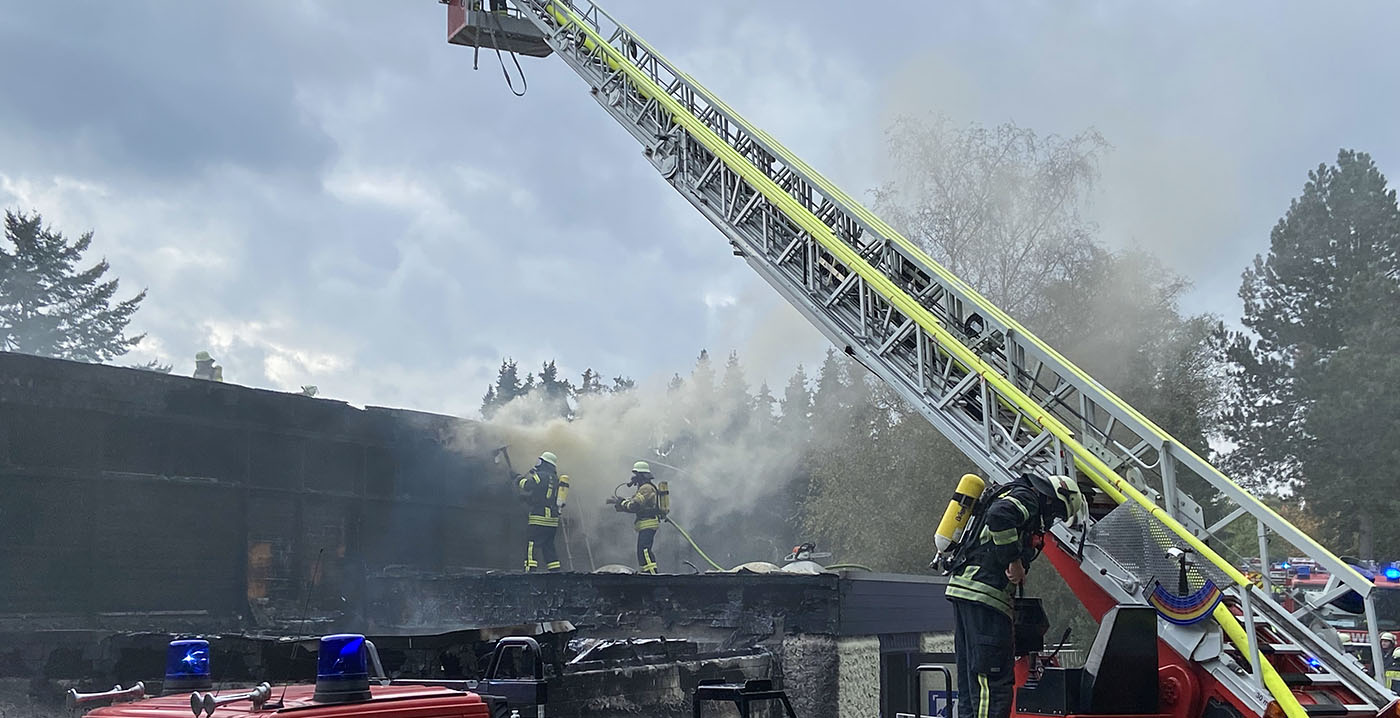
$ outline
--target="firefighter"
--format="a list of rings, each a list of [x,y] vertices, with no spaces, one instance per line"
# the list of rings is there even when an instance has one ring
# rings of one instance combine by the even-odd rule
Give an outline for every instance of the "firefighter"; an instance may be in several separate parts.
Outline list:
[[[654,483],[649,464],[644,461],[638,461],[634,464],[628,485],[637,487],[632,497],[624,499],[615,496],[607,498],[607,503],[614,506],[615,510],[634,514],[634,528],[637,533],[637,557],[640,573],[657,574],[657,565],[653,551],[654,538],[659,526],[661,514],[658,489]]]
[[[1393,691],[1400,690],[1400,649],[1396,649],[1396,638],[1393,632],[1385,632],[1380,635],[1379,640],[1385,669],[1384,673],[1386,685]]]
[[[517,481],[518,490],[529,506],[526,549],[524,568],[527,573],[538,570],[543,564],[544,570],[556,572],[562,570],[555,545],[555,536],[560,520],[560,505],[567,491],[557,470],[557,456],[553,453],[545,450],[540,456],[536,465]]]
[[[1037,556],[1040,536],[1056,518],[1072,527],[1087,520],[1087,503],[1077,484],[1069,477],[1023,475],[999,491],[985,508],[980,535],[968,541],[966,550],[956,561],[945,594],[953,602],[955,617],[955,643],[960,701],[959,715],[968,718],[1008,718],[1012,710],[1013,684],[1012,598],[1015,588],[1024,582],[1028,563]]]
[[[207,351],[200,351],[195,356],[196,367],[193,377],[198,379],[202,379],[216,381],[222,381],[222,367],[216,366],[215,361]]]

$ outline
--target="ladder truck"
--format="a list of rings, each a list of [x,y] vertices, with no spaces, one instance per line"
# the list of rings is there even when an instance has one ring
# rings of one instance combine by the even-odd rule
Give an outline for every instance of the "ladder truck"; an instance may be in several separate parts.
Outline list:
[[[1018,685],[1018,714],[1154,714],[1179,718],[1391,718],[1398,715],[1396,697],[1382,683],[1385,661],[1378,641],[1373,582],[1268,507],[1037,337],[672,63],[624,24],[588,0],[439,0],[447,6],[449,42],[497,52],[559,57],[578,75],[598,104],[633,136],[656,171],[722,233],[739,256],[839,348],[887,384],[976,463],[994,487],[1025,473],[1072,476],[1100,500],[1089,527],[1075,532],[1057,523],[1046,536],[1044,554],[1102,627],[1091,655],[1102,647],[1105,627],[1119,610],[1154,607],[1156,657],[1153,709],[1123,710],[1078,704],[1051,710],[1028,708],[1020,698],[1030,687]],[[1270,565],[1270,541],[1282,542],[1331,573],[1331,584],[1307,604],[1288,611],[1275,598],[1266,578],[1257,586],[1241,567]],[[1367,622],[1373,674],[1304,625],[1318,607],[1343,600],[1358,606]],[[1217,536],[1236,521],[1253,521],[1258,555],[1224,557]],[[1200,503],[1181,486],[1208,486],[1224,516],[1208,524]],[[1190,596],[1174,595],[1178,575],[1190,587]]]

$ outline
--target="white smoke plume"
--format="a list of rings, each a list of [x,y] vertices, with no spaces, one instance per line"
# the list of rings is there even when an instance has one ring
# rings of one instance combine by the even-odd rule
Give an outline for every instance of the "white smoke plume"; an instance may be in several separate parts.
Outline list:
[[[516,473],[531,468],[542,451],[555,452],[560,473],[570,476],[571,488],[563,515],[569,523],[569,546],[576,571],[589,569],[589,549],[597,566],[613,563],[635,566],[635,539],[630,514],[619,513],[603,502],[610,495],[630,496],[632,489],[626,487],[634,461],[649,461],[656,480],[669,483],[673,520],[687,529],[704,551],[724,568],[754,560],[777,562],[793,546],[780,510],[775,510],[776,495],[791,482],[802,458],[803,444],[782,440],[771,418],[757,414],[749,392],[713,381],[708,370],[687,378],[678,388],[649,380],[626,392],[580,396],[573,421],[560,418],[558,408],[535,394],[518,398],[501,409],[479,434],[460,437],[459,449],[481,454],[506,444]],[[663,572],[689,572],[685,559],[704,571],[707,567],[673,527],[662,525],[655,547]],[[564,537],[559,536],[560,553],[565,562]]]

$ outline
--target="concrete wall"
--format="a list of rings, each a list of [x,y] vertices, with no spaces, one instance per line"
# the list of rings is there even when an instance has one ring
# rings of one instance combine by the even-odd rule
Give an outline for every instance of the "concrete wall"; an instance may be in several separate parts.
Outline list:
[[[461,566],[504,568],[517,566],[524,528],[519,507],[498,467],[486,457],[462,455],[451,448],[458,436],[479,430],[472,422],[414,412],[372,408],[361,410],[339,402],[136,370],[0,353],[0,577],[0,629],[41,627],[184,630],[191,623],[203,631],[298,621],[305,609],[315,616],[353,616],[359,608],[364,577],[407,568],[442,572]]]

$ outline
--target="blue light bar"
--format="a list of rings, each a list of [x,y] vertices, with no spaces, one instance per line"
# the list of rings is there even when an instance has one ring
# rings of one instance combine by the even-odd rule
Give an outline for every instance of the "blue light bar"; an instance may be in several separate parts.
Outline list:
[[[168,646],[165,676],[162,692],[166,694],[211,688],[212,682],[209,642],[201,639],[183,639],[170,642]]]
[[[1391,581],[1400,581],[1400,568],[1393,565],[1389,565],[1383,571],[1385,578]]]
[[[319,644],[317,677],[314,698],[318,702],[337,703],[367,700],[371,698],[365,646],[365,636],[357,634],[337,634],[323,637]]]

